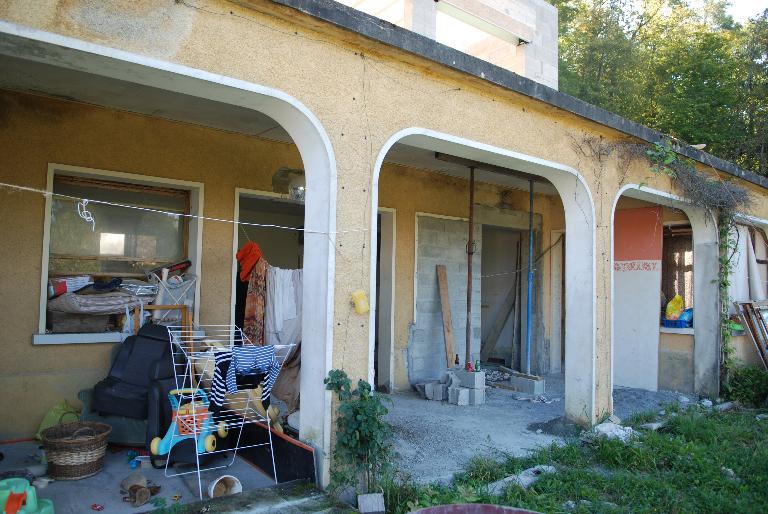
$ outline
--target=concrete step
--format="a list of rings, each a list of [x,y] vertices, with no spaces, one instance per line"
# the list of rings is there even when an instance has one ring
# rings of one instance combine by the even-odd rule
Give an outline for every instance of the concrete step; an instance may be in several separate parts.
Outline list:
[[[289,514],[330,514],[357,513],[358,511],[334,499],[313,485],[303,481],[297,481],[266,488],[258,489],[227,497],[205,500],[180,506],[175,510],[171,511],[175,514],[270,514],[274,513]],[[151,511],[157,514],[170,511],[166,509]]]

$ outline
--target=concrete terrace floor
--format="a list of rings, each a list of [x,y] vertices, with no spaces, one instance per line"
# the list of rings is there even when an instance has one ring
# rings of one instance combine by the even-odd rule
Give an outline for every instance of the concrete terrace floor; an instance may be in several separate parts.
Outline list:
[[[414,392],[390,394],[393,403],[387,418],[393,427],[395,450],[398,454],[398,468],[419,482],[447,482],[473,457],[479,455],[523,455],[534,448],[565,440],[561,437],[547,434],[545,430],[539,433],[529,425],[549,422],[564,416],[564,375],[547,375],[545,396],[550,403],[528,401],[530,396],[504,389],[488,387],[486,405],[461,407],[442,402],[424,400]],[[614,387],[614,406],[616,415],[623,419],[634,413],[660,409],[662,405],[678,401],[680,393],[669,391],[656,392],[620,387]]]
[[[120,490],[120,481],[133,472],[129,464],[126,449],[118,447],[109,447],[106,452],[104,466],[101,472],[85,479],[69,481],[53,481],[48,486],[37,491],[38,497],[53,500],[56,514],[80,514],[92,512],[91,506],[95,504],[104,505],[104,511],[114,514],[125,514],[150,511],[155,508],[149,503],[140,508],[133,508],[130,504],[122,501]],[[181,494],[181,503],[195,502],[199,497],[196,474],[171,477],[165,477],[165,469],[142,468],[138,470],[149,480],[161,486],[160,497],[165,498],[168,506],[173,506],[172,495]],[[231,467],[215,470],[205,471],[201,474],[205,497],[207,497],[206,489],[209,481],[224,474],[234,475],[242,482],[244,492],[274,486],[274,481],[263,472],[239,456]],[[0,471],[7,471],[23,469],[38,462],[33,457],[37,452],[40,442],[22,442],[0,445],[5,458],[0,463]],[[224,464],[228,461],[222,457],[217,461],[216,465]]]

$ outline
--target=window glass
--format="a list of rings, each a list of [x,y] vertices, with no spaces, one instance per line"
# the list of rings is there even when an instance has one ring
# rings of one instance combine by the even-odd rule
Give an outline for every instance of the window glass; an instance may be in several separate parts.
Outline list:
[[[691,226],[671,226],[664,229],[663,246],[662,277],[662,290],[667,301],[671,300],[677,293],[684,299],[686,308],[693,307],[693,243]]]
[[[184,260],[187,256],[187,232],[188,220],[184,217],[136,209],[90,202],[86,207],[94,219],[93,225],[79,216],[77,209],[77,200],[54,196],[52,200],[49,273],[52,277],[83,273],[88,274],[102,273],[117,276],[143,275],[147,271],[158,266]],[[53,191],[59,194],[181,214],[189,213],[189,195],[188,191],[58,175],[54,178]]]

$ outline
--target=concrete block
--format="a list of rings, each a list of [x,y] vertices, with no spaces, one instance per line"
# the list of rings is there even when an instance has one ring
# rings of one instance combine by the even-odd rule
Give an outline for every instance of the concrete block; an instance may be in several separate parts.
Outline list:
[[[432,400],[441,401],[445,399],[445,395],[446,385],[440,383],[436,381],[424,384],[425,388],[425,395],[426,399]]]
[[[462,387],[476,389],[485,388],[485,371],[474,372],[470,372],[463,370],[457,370],[456,375],[460,382]]]
[[[460,406],[467,406],[469,403],[469,389],[461,387],[457,388],[453,387],[448,389],[449,395],[449,403]]]
[[[382,493],[370,493],[366,494],[358,495],[358,509],[361,514],[385,514],[385,508],[384,497]]]
[[[486,388],[479,388],[477,389],[469,389],[469,405],[483,405],[486,400]]]
[[[521,375],[512,375],[509,380],[509,385],[512,389],[526,394],[537,395],[541,395],[545,393],[545,380],[540,377]]]
[[[433,390],[433,395],[431,400],[436,401],[443,401],[448,399],[448,389],[447,385],[438,383],[434,385]]]

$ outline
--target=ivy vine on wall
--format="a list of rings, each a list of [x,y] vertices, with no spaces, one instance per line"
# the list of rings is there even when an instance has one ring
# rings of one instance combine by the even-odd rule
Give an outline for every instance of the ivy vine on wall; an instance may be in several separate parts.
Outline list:
[[[713,220],[717,221],[719,240],[719,274],[718,278],[720,311],[721,359],[721,384],[727,384],[733,366],[729,310],[730,300],[728,291],[733,270],[733,258],[737,249],[737,241],[734,234],[736,212],[749,208],[751,200],[748,191],[743,187],[729,180],[719,180],[697,171],[693,161],[678,154],[668,140],[653,143],[646,153],[653,173],[670,177],[683,198],[698,207],[704,208]]]

